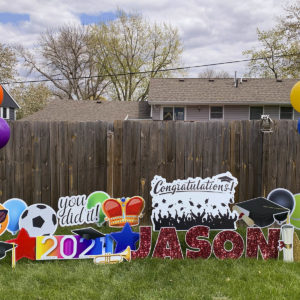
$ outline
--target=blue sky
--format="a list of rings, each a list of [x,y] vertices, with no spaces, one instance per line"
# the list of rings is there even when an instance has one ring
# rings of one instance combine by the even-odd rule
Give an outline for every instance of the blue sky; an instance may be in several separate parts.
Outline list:
[[[30,15],[28,14],[21,14],[6,12],[0,12],[0,22],[4,24],[7,23],[18,24],[19,22],[30,21]]]
[[[100,22],[105,22],[113,20],[116,18],[116,13],[112,12],[105,12],[94,15],[91,15],[83,13],[84,14],[80,14],[80,20],[82,24],[87,25],[92,24],[96,24]]]
[[[256,28],[265,30],[272,28],[276,22],[276,18],[284,13],[283,7],[286,1],[292,2],[297,0],[285,0],[281,1],[275,0],[249,0],[245,1],[237,0],[214,0],[210,1],[204,0],[142,0],[138,1],[124,0],[51,0],[44,1],[37,0],[0,0],[0,30],[1,42],[6,44],[20,43],[27,48],[35,47],[40,34],[48,28],[54,28],[65,24],[86,25],[101,22],[106,22],[115,18],[117,9],[121,9],[128,13],[140,13],[150,22],[167,23],[177,28],[184,45],[184,51],[182,57],[182,66],[188,66],[199,65],[225,61],[244,59],[242,52],[257,46]],[[234,71],[238,71],[238,75],[242,76],[246,72],[245,64],[223,65],[221,69],[234,75]],[[200,69],[193,69],[189,75],[196,77]]]

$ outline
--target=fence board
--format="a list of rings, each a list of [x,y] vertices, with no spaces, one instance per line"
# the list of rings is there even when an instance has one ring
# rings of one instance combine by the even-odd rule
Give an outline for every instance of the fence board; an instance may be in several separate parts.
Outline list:
[[[155,175],[161,175],[169,181],[186,178],[190,176],[210,177],[219,173],[229,171],[238,178],[239,183],[236,195],[236,201],[241,201],[260,196],[266,196],[275,187],[284,187],[296,194],[300,189],[300,183],[297,179],[300,175],[300,137],[296,130],[296,121],[277,121],[274,125],[274,132],[270,134],[261,134],[259,121],[209,122],[186,123],[188,122],[117,121],[112,125],[101,121],[82,123],[52,122],[10,122],[11,138],[6,147],[0,150],[0,199],[2,203],[11,197],[20,197],[30,204],[42,201],[52,205],[56,210],[58,197],[77,194],[88,194],[96,190],[108,191],[108,181],[111,181],[114,197],[140,195],[145,198],[146,203],[144,224],[149,222],[151,213],[151,181]],[[107,138],[108,129],[113,131],[113,144],[108,149]],[[112,180],[108,180],[108,173],[112,175]]]

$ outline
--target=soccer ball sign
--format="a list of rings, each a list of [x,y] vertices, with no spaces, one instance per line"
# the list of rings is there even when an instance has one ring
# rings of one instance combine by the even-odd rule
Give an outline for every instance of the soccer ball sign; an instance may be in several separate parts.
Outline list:
[[[34,237],[46,235],[53,235],[57,228],[57,218],[56,213],[50,206],[43,204],[34,204],[29,206],[22,214],[19,220],[19,225],[20,229],[23,228],[28,232],[29,236]]]

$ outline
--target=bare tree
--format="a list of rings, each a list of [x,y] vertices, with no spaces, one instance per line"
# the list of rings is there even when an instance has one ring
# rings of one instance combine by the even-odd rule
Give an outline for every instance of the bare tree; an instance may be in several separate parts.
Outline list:
[[[108,83],[107,79],[103,75],[103,68],[101,68],[101,62],[97,62],[97,67],[95,63],[93,50],[88,47],[90,36],[89,27],[67,25],[55,30],[49,30],[40,36],[37,49],[33,52],[27,50],[20,46],[17,47],[18,52],[31,72],[35,71],[51,82],[53,94],[61,98],[66,98],[76,100],[98,99],[103,93]]]
[[[198,78],[228,78],[232,77],[229,73],[223,70],[219,71],[215,71],[217,70],[211,68],[207,68],[198,74]]]
[[[123,101],[138,101],[145,100],[148,95],[150,78],[170,76],[176,72],[160,72],[161,70],[178,66],[182,49],[182,45],[177,30],[168,25],[149,24],[141,15],[134,14],[128,15],[120,10],[117,19],[107,23],[103,23],[93,27],[93,47],[96,51],[97,59],[100,68],[104,67],[112,83],[108,91],[112,99]],[[144,72],[149,70],[150,73]]]

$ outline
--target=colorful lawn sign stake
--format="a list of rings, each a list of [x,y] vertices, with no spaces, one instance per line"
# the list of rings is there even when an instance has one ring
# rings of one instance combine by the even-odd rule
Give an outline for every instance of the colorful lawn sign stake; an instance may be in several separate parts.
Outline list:
[[[293,257],[295,262],[300,262],[300,241],[296,232],[294,230],[293,245]]]
[[[29,259],[31,260],[35,260],[36,255],[35,254],[36,238],[34,237],[30,237],[26,230],[23,227],[19,232],[17,238],[11,240],[5,241],[8,243],[12,243],[16,244],[15,255],[15,260],[16,262],[22,258],[24,257]]]
[[[109,253],[101,255],[94,256],[94,263],[97,264],[113,264],[122,262],[125,260],[129,262],[130,260],[131,262],[131,250],[129,246],[123,252],[119,253],[111,254]]]
[[[282,206],[273,202],[272,201],[262,197],[256,198],[237,203],[233,206],[233,210],[236,210],[240,214],[239,218],[243,219],[247,225],[251,227],[255,225],[261,227],[267,227],[273,224],[276,217],[283,215],[286,217],[286,215],[289,211],[289,209]]]
[[[4,202],[3,206],[8,210],[9,219],[9,223],[8,224],[7,229],[11,234],[15,235],[19,230],[19,221],[20,217],[24,211],[27,207],[27,204],[22,200],[17,198],[13,198]]]
[[[295,206],[293,211],[291,215],[290,222],[294,227],[300,230],[300,194],[296,194],[295,196],[294,194],[295,202]]]
[[[0,149],[4,147],[8,142],[10,138],[10,128],[8,124],[4,119],[0,118]]]
[[[130,226],[128,222],[127,222],[123,228],[121,232],[115,232],[110,234],[112,238],[116,241],[116,246],[115,253],[119,253],[123,251],[129,246],[131,249],[132,250],[136,250],[136,246],[135,245],[136,243],[139,239],[139,233],[136,233],[132,231]]]
[[[4,257],[6,252],[15,248],[15,257],[12,257],[13,265],[19,260],[24,257],[33,260],[42,260],[85,259],[92,259],[97,256],[113,252],[113,240],[109,234],[105,235],[98,231],[92,228],[83,228],[73,231],[78,233],[78,235],[44,236],[30,237],[25,229],[22,227],[16,239],[9,240],[5,242],[0,242],[0,258]]]
[[[288,209],[288,212],[287,212],[283,214],[279,214],[275,216],[275,219],[278,224],[281,224],[287,220],[287,218],[288,214],[292,214],[293,211],[295,206],[295,200],[293,195],[289,190],[281,188],[277,188],[277,189],[272,190],[269,194],[267,198],[268,199],[277,204]]]
[[[290,94],[290,98],[291,104],[296,111],[299,112],[300,112],[300,81],[298,81],[293,87]],[[300,134],[300,118],[298,121],[298,131]]]
[[[104,201],[110,198],[110,197],[107,193],[100,191],[96,191],[89,195],[87,199],[87,209],[91,209],[99,204],[101,206]],[[100,226],[105,222],[105,214],[104,214],[102,209],[100,209],[99,212],[99,220],[98,222]]]
[[[4,94],[2,86],[0,84],[0,106],[1,106],[4,96]]]
[[[113,241],[110,235],[105,235],[91,228],[87,228],[85,229],[76,230],[73,232],[78,232],[79,235],[46,236],[40,236],[36,238],[36,260],[51,260],[76,259],[90,259],[96,256],[104,254],[113,252]]]
[[[9,220],[8,211],[4,206],[0,204],[0,235],[2,235],[6,230],[8,226]]]
[[[245,256],[251,258],[258,258],[259,252],[264,260],[278,258],[278,244],[280,237],[280,229],[268,229],[268,237],[266,240],[261,228],[248,228],[247,231],[246,244],[240,234],[232,230],[225,230],[218,233],[212,243],[208,240],[209,236],[210,228],[205,226],[198,225],[191,228],[186,232],[185,239],[187,246],[191,248],[186,250],[186,258],[197,258],[208,259],[213,252],[217,259],[237,259],[241,258],[245,249]],[[175,227],[161,227],[153,252],[152,257],[158,258],[183,259],[182,251]],[[151,227],[140,226],[140,241],[138,250],[131,252],[132,259],[143,258],[149,256],[151,249]],[[230,242],[232,246],[230,250],[226,250],[226,242]]]
[[[13,244],[4,242],[0,242],[0,259],[4,258],[6,256],[6,252],[12,250],[13,246]]]
[[[239,182],[229,171],[209,178],[190,178],[183,180],[176,180],[171,183],[166,182],[166,179],[159,176],[155,176],[151,183],[152,188],[150,193],[152,197],[152,206],[153,208],[151,217],[154,231],[158,231],[161,227],[174,227],[178,230],[187,230],[196,225],[201,225],[210,227],[210,229],[235,229],[238,216],[236,211],[231,212],[229,205],[234,203],[234,198],[235,188]]]
[[[80,195],[72,196],[60,197],[58,203],[58,209],[57,216],[59,220],[59,225],[63,227],[68,226],[81,225],[85,223],[87,224],[94,223],[103,223],[103,217],[101,211],[101,204],[110,196],[104,192],[97,191],[91,194],[87,197],[86,195]]]
[[[279,250],[283,250],[283,260],[286,262],[293,262],[293,244],[294,228],[293,226],[289,224],[284,224],[286,225],[281,226],[282,240],[279,241]]]
[[[126,197],[115,199],[111,198],[104,201],[102,206],[104,214],[108,217],[104,219],[109,222],[109,227],[122,227],[127,223],[132,226],[136,226],[139,225],[139,220],[142,216],[142,212],[144,208],[144,198],[137,196],[136,196],[129,198],[130,197],[124,198]]]
[[[24,228],[31,237],[34,237],[46,235],[53,235],[57,228],[57,221],[56,212],[49,206],[45,204],[39,203],[38,204],[34,204],[25,209],[21,216],[19,220],[19,224],[20,228]]]

